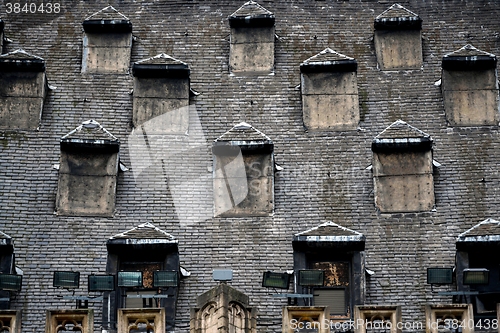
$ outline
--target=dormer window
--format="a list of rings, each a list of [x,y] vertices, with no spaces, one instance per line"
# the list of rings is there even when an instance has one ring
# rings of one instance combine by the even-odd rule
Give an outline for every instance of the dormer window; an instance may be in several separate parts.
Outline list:
[[[255,216],[272,216],[274,205],[274,145],[270,138],[247,123],[240,123],[214,141],[212,150],[213,154],[214,176],[214,194],[215,216],[232,217]]]
[[[48,87],[45,73],[45,61],[41,58],[28,53],[20,49],[6,54],[0,55],[0,128],[14,130],[36,130],[40,125],[45,96],[46,96]]]
[[[58,188],[56,202],[56,211],[58,215],[75,216],[101,216],[110,217],[114,215],[117,177],[119,164],[119,140],[110,133],[98,123],[90,119],[60,139],[60,146],[61,151],[60,162]]]
[[[421,34],[422,20],[419,16],[398,4],[395,4],[375,18],[374,25],[375,32],[374,37],[375,48],[378,65],[381,70],[391,70],[420,69],[423,63]]]
[[[310,130],[353,130],[357,128],[360,119],[359,110],[358,92],[356,70],[357,72],[357,63],[355,59],[345,56],[328,48],[320,53],[306,60],[300,65],[301,77],[301,90],[302,96],[303,118],[305,127]]]
[[[108,6],[85,19],[82,25],[84,30],[82,69],[82,73],[120,73],[125,74],[129,68],[132,44],[132,24],[129,19],[111,6]]]
[[[147,127],[149,133],[162,134],[160,133],[185,134],[188,130],[189,122],[190,70],[188,64],[162,53],[154,57],[133,63],[132,70],[134,76],[133,111],[133,121],[134,127],[138,127],[151,120],[154,119]]]
[[[229,67],[232,74],[239,75],[263,75],[273,73],[274,69],[274,62],[275,18],[274,14],[253,1],[249,1],[228,17],[231,30]]]
[[[497,59],[495,55],[479,50],[468,43],[460,49],[451,53],[445,55],[442,60],[442,80],[441,85],[446,116],[450,125],[455,126],[467,126],[498,125],[499,119],[499,89],[497,71]]]
[[[432,154],[432,140],[429,135],[402,121],[398,120],[383,131],[372,141],[373,161],[373,171],[375,195],[375,206],[383,213],[412,212],[430,211],[434,205],[433,163]]]

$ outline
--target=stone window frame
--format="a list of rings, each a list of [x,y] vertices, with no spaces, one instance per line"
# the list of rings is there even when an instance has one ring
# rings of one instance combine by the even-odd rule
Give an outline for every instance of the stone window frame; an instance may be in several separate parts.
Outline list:
[[[401,306],[397,305],[358,305],[354,307],[354,317],[355,333],[366,333],[367,329],[365,324],[369,322],[373,322],[378,319],[384,322],[390,322],[390,333],[401,333],[402,329],[398,327],[398,323],[402,323],[402,313]],[[362,325],[358,324],[362,322]]]
[[[133,320],[135,320],[135,324],[142,323],[149,325],[153,321],[153,333],[165,333],[165,308],[158,308],[136,309],[123,309],[118,309],[118,322],[117,333],[129,333],[133,326],[129,323]]]
[[[282,312],[282,333],[293,333],[297,330],[293,328],[294,324],[293,320],[297,320],[298,325],[299,320],[304,317],[312,319],[313,317],[319,319],[316,321],[311,321],[314,328],[318,328],[317,333],[330,333],[330,317],[328,307],[324,306],[284,306]]]
[[[426,329],[426,333],[438,333],[438,324],[448,318],[455,319],[460,316],[462,322],[466,320],[466,324],[462,326],[462,333],[474,333],[474,322],[473,309],[472,304],[468,304],[427,304],[425,307]],[[472,319],[472,326],[469,324]]]
[[[21,310],[0,310],[0,332],[4,329],[8,329],[10,333],[21,333],[22,318],[22,314]],[[9,322],[9,326],[5,326],[5,322],[6,318]]]
[[[79,325],[80,331],[82,333],[94,333],[94,314],[93,309],[74,309],[68,310],[64,309],[62,310],[46,310],[46,322],[45,333],[57,333],[67,322]],[[62,320],[62,327],[58,323]]]

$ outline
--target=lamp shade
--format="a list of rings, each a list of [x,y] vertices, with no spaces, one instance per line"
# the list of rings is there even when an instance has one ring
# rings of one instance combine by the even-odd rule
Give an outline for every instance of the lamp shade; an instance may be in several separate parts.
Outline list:
[[[302,286],[323,286],[324,284],[324,271],[322,270],[301,270],[300,269],[299,274],[298,284]]]
[[[156,287],[177,287],[179,282],[178,276],[178,272],[176,271],[155,271],[153,277],[153,286]]]
[[[143,283],[142,282],[143,280],[141,271],[121,271],[119,272],[118,273],[118,286],[121,287],[142,287]]]
[[[0,274],[0,290],[13,291],[20,291],[21,289],[22,281],[22,277],[21,275],[9,274]]]
[[[263,276],[262,285],[263,287],[272,288],[288,289],[289,287],[290,275],[286,273],[279,273],[267,271],[268,272],[264,272]]]
[[[114,275],[89,275],[88,278],[88,290],[89,292],[96,291],[111,291],[115,290],[115,279]]]
[[[463,284],[466,285],[471,285],[488,284],[489,282],[489,270],[488,270],[484,268],[474,268],[472,269],[464,269],[463,272]]]
[[[56,287],[68,289],[75,289],[79,287],[80,272],[62,271],[56,271],[54,272],[53,281],[53,286]]]
[[[428,268],[427,271],[427,283],[430,284],[452,284],[453,282],[453,268]]]

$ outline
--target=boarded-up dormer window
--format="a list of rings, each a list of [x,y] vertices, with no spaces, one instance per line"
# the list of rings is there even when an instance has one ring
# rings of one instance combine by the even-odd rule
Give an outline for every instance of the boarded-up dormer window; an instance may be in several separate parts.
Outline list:
[[[190,81],[189,77],[190,73],[189,66],[185,63],[181,61],[164,54],[160,55],[134,63],[132,69],[134,77],[133,124],[137,127],[153,119],[151,126],[147,126],[149,132],[160,134],[160,133],[183,134],[188,130],[189,124],[189,107]]]
[[[374,36],[375,49],[379,68],[383,70],[420,69],[423,61],[422,54],[422,46],[421,35],[422,19],[416,14],[406,9],[399,4],[395,4],[381,14],[375,19],[374,24],[375,31]]]
[[[399,212],[413,212],[428,211],[432,209],[434,205],[433,167],[432,152],[432,140],[429,135],[409,125],[402,121],[398,120],[377,136],[372,142],[373,160],[373,171],[375,194],[375,205],[382,212],[394,213]]]
[[[113,216],[115,205],[116,186],[119,163],[119,140],[111,134],[95,121],[90,120],[85,122],[62,138],[60,144],[61,150],[59,176],[56,206],[57,214],[72,216]]]
[[[114,9],[112,6],[109,6],[87,18],[83,23],[84,34],[83,47],[82,72],[95,73],[121,73],[125,74],[129,68],[132,44],[132,24],[128,18]]]
[[[300,66],[301,74],[301,86],[304,124],[306,128],[312,130],[316,129],[321,130],[352,130],[356,129],[360,119],[356,70],[357,70],[357,63],[355,59],[345,56],[328,48],[303,62]]]
[[[249,1],[228,17],[231,30],[230,43],[230,57],[229,61],[230,73],[238,75],[250,75],[269,74],[274,72],[274,61],[275,17],[272,13],[253,1]]]
[[[44,100],[47,90],[47,85],[45,71],[45,61],[41,58],[30,54],[22,50],[17,50],[7,54],[0,55],[0,128],[16,130],[20,129],[25,130],[34,130],[38,128],[40,124]]]
[[[498,125],[499,119],[499,90],[497,73],[496,69],[497,63],[497,59],[495,55],[479,50],[469,44],[458,50],[445,55],[442,60],[442,91],[446,116],[449,123],[453,126],[468,126],[491,125]]]
[[[274,201],[274,158],[273,151],[274,145],[271,139],[247,123],[240,123],[217,139],[213,143],[214,187],[214,194],[215,216],[233,217],[248,216],[268,216],[273,213]]]

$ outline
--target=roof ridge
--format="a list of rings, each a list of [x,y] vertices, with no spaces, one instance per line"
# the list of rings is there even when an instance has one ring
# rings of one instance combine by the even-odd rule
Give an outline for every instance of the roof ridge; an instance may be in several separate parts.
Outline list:
[[[76,128],[65,135],[61,138],[61,140],[65,139],[74,134],[81,131],[84,128],[91,129],[95,129],[97,128],[102,131],[107,135],[114,141],[119,141],[117,137],[116,137],[112,134],[96,121],[92,119],[85,121],[80,125],[76,127]]]
[[[268,136],[251,125],[245,122],[240,122],[232,127],[232,128],[224,133],[214,140],[214,142],[223,141],[225,140],[219,140],[229,133],[233,131],[246,130],[252,130],[262,136],[264,141],[265,140],[272,141]]]
[[[0,58],[7,58],[10,56],[17,54],[22,54],[26,56],[44,61],[44,59],[38,56],[32,54],[28,52],[21,48],[18,49],[5,54],[0,54]]]
[[[256,6],[263,11],[268,15],[273,15],[273,13],[255,1],[251,0],[249,1],[248,1],[241,6],[234,12],[230,15],[230,17],[235,16],[239,16],[237,13],[245,7],[250,5],[254,5]]]
[[[310,232],[313,231],[317,230],[322,227],[329,226],[334,226],[344,231],[347,231],[355,234],[359,236],[363,236],[363,234],[359,232],[346,227],[340,225],[331,221],[327,221],[317,226],[301,232],[296,234],[295,235],[295,236],[299,236]]]
[[[92,20],[92,17],[97,15],[109,9],[113,10],[116,13],[122,17],[126,20],[129,20],[129,18],[125,16],[125,15],[121,13],[112,6],[110,5],[109,5],[104,8],[94,13],[85,19],[85,21],[90,20]]]
[[[418,14],[415,13],[409,10],[398,3],[395,3],[376,17],[376,19],[382,18],[385,14],[389,12],[397,9],[405,11],[414,16],[419,17]]]
[[[329,47],[327,47],[322,51],[315,55],[303,61],[302,64],[310,63],[311,61],[312,60],[322,56],[322,55],[329,54],[334,54],[340,57],[341,58],[345,58],[345,60],[355,60],[354,58],[350,57],[335,51]]]
[[[182,61],[167,54],[162,52],[163,53],[158,54],[158,55],[140,60],[135,62],[137,64],[138,64],[156,59],[170,59],[176,62],[178,62],[184,65],[188,65],[188,64]]]
[[[419,129],[415,127],[410,125],[404,121],[400,119],[399,119],[387,127],[374,138],[376,139],[378,138],[387,131],[396,126],[400,125],[404,125],[406,126],[413,131],[419,133],[420,135],[421,133],[423,137],[430,137],[430,135]]]
[[[484,220],[470,228],[463,232],[464,233],[459,234],[457,238],[459,239],[462,237],[466,237],[466,234],[477,228],[482,225],[487,224],[495,224],[500,225],[500,221],[490,218],[488,218]]]
[[[175,239],[175,237],[169,233],[157,227],[153,224],[151,222],[148,222],[140,224],[139,225],[123,232],[110,237],[110,239],[122,238],[126,238],[128,233],[138,230],[142,228],[146,228],[153,229],[153,230],[166,236],[170,239]]]
[[[443,57],[445,58],[453,55],[462,51],[477,51],[477,52],[482,54],[483,55],[492,57],[496,57],[494,54],[481,50],[473,46],[473,45],[469,43],[458,49],[456,50],[446,54]]]

